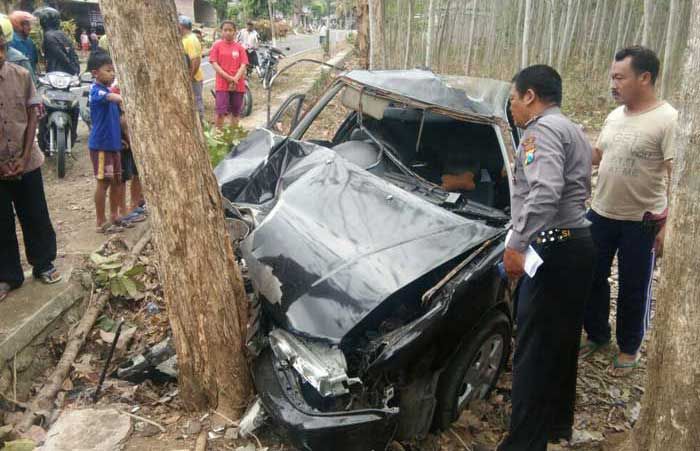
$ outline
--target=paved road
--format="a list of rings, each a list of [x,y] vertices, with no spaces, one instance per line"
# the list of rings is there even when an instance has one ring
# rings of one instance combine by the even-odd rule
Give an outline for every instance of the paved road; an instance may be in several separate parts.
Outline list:
[[[304,35],[292,35],[277,41],[277,47],[284,51],[288,57],[310,50],[321,47],[318,34]],[[213,68],[206,57],[202,64],[206,84],[214,80],[215,74]],[[345,40],[348,33],[346,30],[331,30],[331,43],[333,44]]]

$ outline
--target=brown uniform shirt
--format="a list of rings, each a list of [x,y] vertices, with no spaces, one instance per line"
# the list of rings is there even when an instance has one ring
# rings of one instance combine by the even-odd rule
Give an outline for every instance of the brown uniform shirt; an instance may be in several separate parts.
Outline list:
[[[0,69],[0,175],[7,164],[20,158],[23,152],[24,138],[28,121],[28,108],[38,105],[40,100],[37,94],[29,72],[25,69],[12,63],[5,62]],[[31,154],[23,172],[30,172],[40,167],[44,160],[43,155],[34,144]]]

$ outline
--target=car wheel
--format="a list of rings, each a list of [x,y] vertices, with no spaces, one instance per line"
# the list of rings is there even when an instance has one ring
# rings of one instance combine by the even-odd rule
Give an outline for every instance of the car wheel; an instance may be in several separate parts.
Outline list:
[[[493,388],[507,360],[510,350],[510,323],[506,315],[500,312],[487,319],[480,327],[477,333],[469,341],[464,341],[441,377],[436,394],[437,402],[433,423],[435,428],[443,430],[448,428],[450,424],[458,418],[461,413],[473,400],[485,398]]]

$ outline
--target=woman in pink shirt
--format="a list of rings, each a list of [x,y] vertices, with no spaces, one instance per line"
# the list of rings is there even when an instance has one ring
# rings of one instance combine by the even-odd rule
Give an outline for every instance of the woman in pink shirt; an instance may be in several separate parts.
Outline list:
[[[248,60],[245,48],[235,41],[236,27],[233,21],[224,21],[221,26],[222,32],[222,39],[217,41],[213,46],[208,59],[216,72],[216,128],[222,128],[225,117],[230,115],[230,124],[237,127],[243,103],[245,88],[245,76]]]

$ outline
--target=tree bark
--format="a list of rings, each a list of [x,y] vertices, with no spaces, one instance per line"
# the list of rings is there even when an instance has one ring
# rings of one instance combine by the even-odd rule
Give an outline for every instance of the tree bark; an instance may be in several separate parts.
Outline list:
[[[560,45],[557,60],[557,68],[561,70],[562,65],[567,46],[566,38],[570,35],[570,30],[572,26],[573,18],[573,0],[568,0],[567,4],[566,13],[566,19],[564,31],[563,36],[563,40]]]
[[[665,250],[652,342],[652,349],[648,367],[648,377],[639,420],[631,434],[627,449],[656,451],[677,450],[696,450],[700,440],[700,392],[700,349],[697,345],[700,341],[700,271],[700,243],[697,239],[700,226],[697,204],[700,193],[698,178],[700,171],[700,31],[700,1],[695,0],[692,7],[688,46],[682,78],[679,130],[677,137],[669,220],[667,226]]]
[[[434,9],[434,0],[429,0],[428,16],[428,20],[426,36],[425,66],[429,68],[431,65],[431,59],[432,47],[433,43],[432,41],[433,37]]]
[[[404,55],[403,68],[408,70],[410,54],[412,50],[412,34],[413,10],[414,0],[407,0],[408,6],[407,29],[406,38],[405,42],[406,46]]]
[[[549,0],[550,15],[549,20],[549,44],[547,62],[548,65],[552,66],[553,62],[554,50],[555,19],[556,9],[555,5],[554,0]]]
[[[477,1],[475,0],[472,4],[472,11],[470,21],[469,33],[468,46],[466,60],[465,74],[469,76],[471,62],[471,58],[473,49],[474,41],[474,37],[475,21],[477,13]]]
[[[268,8],[268,12],[270,20],[270,26],[272,42],[272,45],[276,47],[276,34],[274,18],[273,11],[273,6],[271,1],[267,1]]]
[[[383,0],[369,0],[369,36],[370,48],[369,69],[374,70],[386,68],[385,53],[385,40],[383,24],[384,18],[384,13]]]
[[[174,0],[99,0],[124,100],[133,146],[151,210],[153,240],[159,259],[164,294],[178,358],[180,394],[186,408],[193,410],[212,408],[234,415],[241,414],[253,390],[244,349],[244,335],[247,316],[247,304],[241,277],[225,229],[221,198],[210,163],[202,129],[196,113],[190,81],[182,57],[184,51],[175,27],[177,17]]]
[[[521,62],[520,67],[523,68],[528,65],[528,51],[530,31],[531,13],[531,0],[525,0],[524,24],[523,27],[522,43]]]
[[[653,4],[652,0],[644,0],[643,9],[643,29],[642,34],[641,45],[647,47],[649,46],[650,36],[652,24],[651,25]]]
[[[358,44],[359,62],[358,62],[361,69],[369,69],[370,51],[369,26],[369,11],[368,0],[358,0],[357,11]]]
[[[669,15],[664,54],[663,63],[661,71],[661,95],[663,99],[669,94],[670,84],[670,77],[672,66],[674,47],[675,49],[675,38],[678,31],[676,27],[678,11],[678,0],[670,0]],[[695,31],[691,29],[691,34]]]

